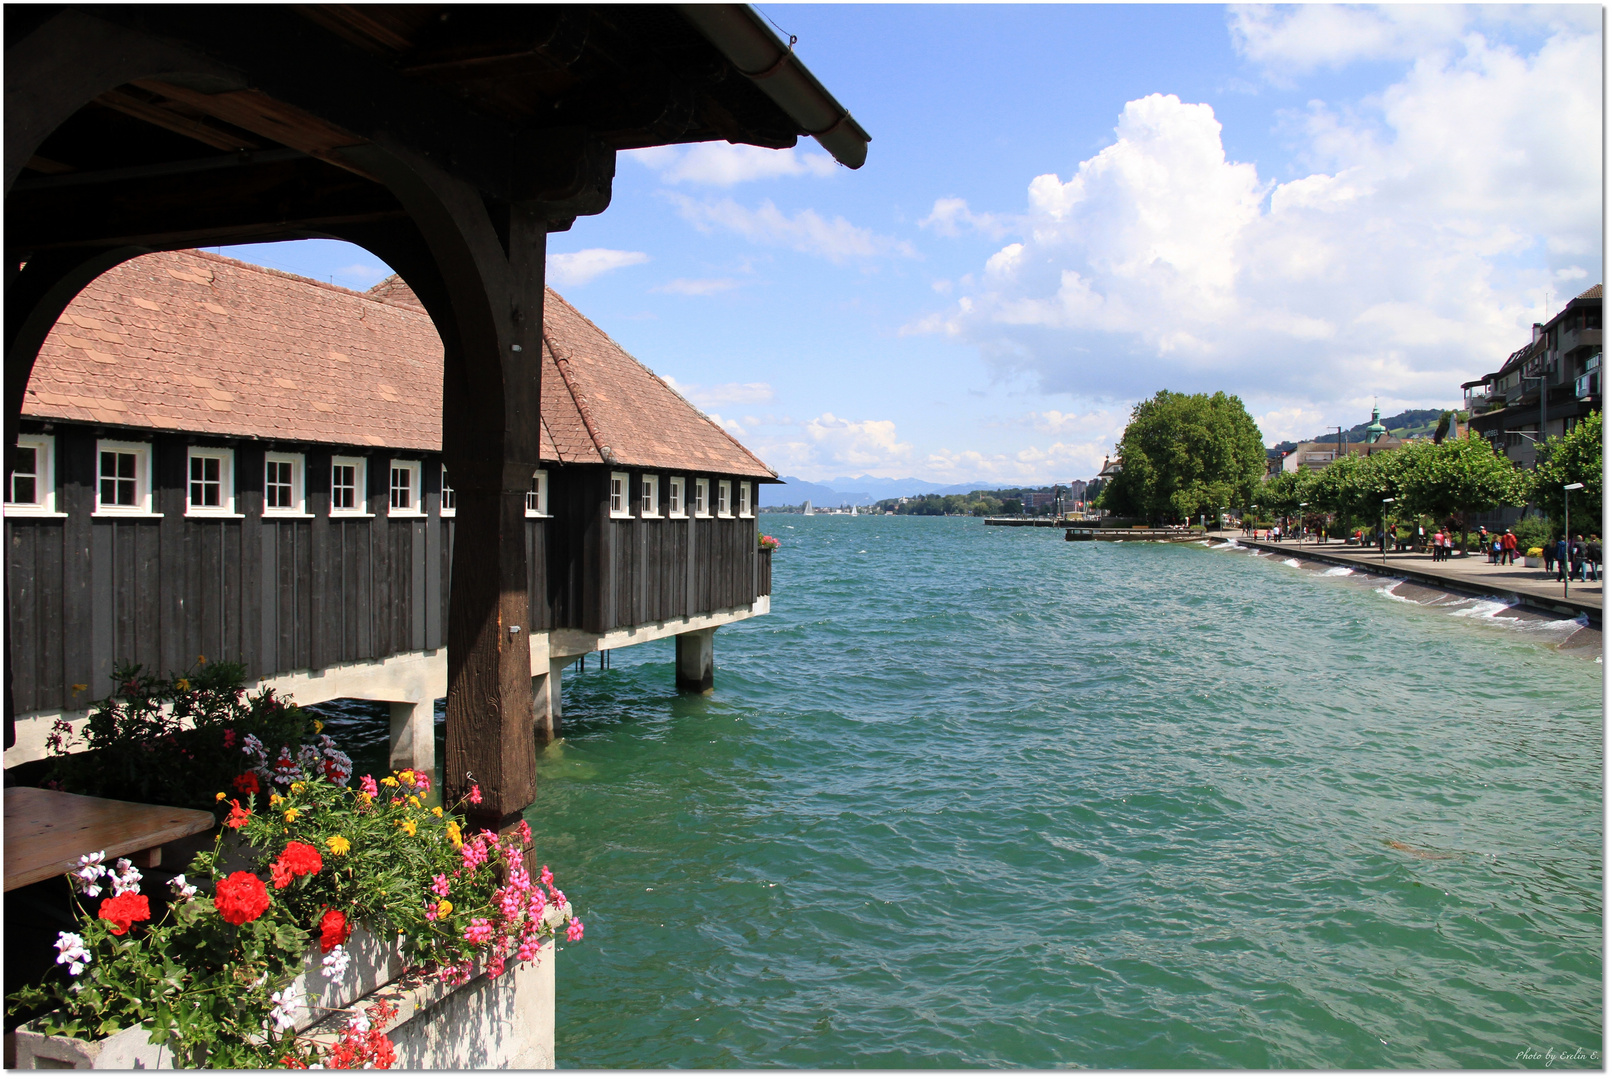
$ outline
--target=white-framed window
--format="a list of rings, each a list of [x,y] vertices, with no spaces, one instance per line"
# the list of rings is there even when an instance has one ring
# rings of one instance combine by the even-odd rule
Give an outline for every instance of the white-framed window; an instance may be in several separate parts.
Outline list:
[[[264,516],[280,516],[301,515],[305,514],[305,466],[303,454],[295,453],[269,452],[265,454],[264,475]]]
[[[686,509],[684,500],[685,480],[681,477],[670,477],[669,482],[668,516],[681,518],[686,516]]]
[[[96,514],[151,514],[150,462],[151,444],[97,440],[97,471]]]
[[[741,481],[738,485],[739,517],[748,518],[752,516],[751,493],[752,486],[750,482]]]
[[[441,493],[440,512],[441,516],[454,516],[456,500],[454,489],[449,485],[446,465],[442,465],[441,470]]]
[[[390,460],[389,496],[389,516],[419,516],[421,512],[420,486],[421,482],[420,462],[395,459]]]
[[[639,484],[639,495],[640,513],[642,517],[655,518],[660,516],[659,495],[659,480],[655,474],[641,474]]]
[[[330,510],[331,516],[359,516],[367,514],[367,460],[360,457],[333,457],[331,469],[331,489]]]
[[[629,486],[630,478],[628,473],[611,472],[610,477],[610,516],[615,517],[628,517],[632,515],[629,502]]]
[[[548,478],[546,470],[535,470],[532,476],[526,498],[526,517],[548,517]]]
[[[693,492],[693,507],[694,517],[710,517],[709,490],[709,480],[705,478],[695,478]]]
[[[192,446],[187,451],[186,516],[228,516],[234,513],[233,451],[226,448]]]
[[[54,513],[54,437],[48,434],[19,436],[8,462],[4,503],[8,510],[26,513]]]
[[[717,487],[716,509],[718,517],[732,517],[730,496],[731,488],[731,482],[726,480],[719,480]]]

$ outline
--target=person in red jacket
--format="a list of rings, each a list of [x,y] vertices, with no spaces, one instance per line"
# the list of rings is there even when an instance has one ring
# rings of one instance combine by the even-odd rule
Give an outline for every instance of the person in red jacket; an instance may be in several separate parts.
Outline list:
[[[1505,565],[1515,565],[1518,544],[1515,536],[1509,527],[1501,538],[1502,550],[1502,560]]]

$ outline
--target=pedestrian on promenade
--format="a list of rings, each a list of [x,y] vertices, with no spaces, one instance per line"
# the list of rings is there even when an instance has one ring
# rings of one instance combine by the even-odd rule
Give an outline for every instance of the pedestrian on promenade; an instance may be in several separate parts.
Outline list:
[[[1582,534],[1575,534],[1571,555],[1572,562],[1571,569],[1572,575],[1577,576],[1581,581],[1585,581],[1585,569],[1586,545]]]
[[[1586,548],[1586,556],[1587,566],[1590,572],[1590,580],[1601,580],[1602,551],[1599,536],[1593,535],[1587,543]]]
[[[1567,571],[1568,563],[1568,542],[1566,537],[1559,539],[1555,545],[1555,560],[1557,565],[1556,569],[1555,580],[1562,581]]]
[[[1437,563],[1441,561],[1442,557],[1444,537],[1442,530],[1436,529],[1433,539],[1432,554],[1432,561]]]
[[[1488,555],[1491,549],[1487,529],[1485,526],[1480,526],[1478,538],[1480,551],[1484,552]],[[1488,561],[1494,562],[1493,556]]]
[[[1453,536],[1450,530],[1447,529],[1444,540],[1444,547],[1443,560],[1448,561],[1451,557],[1453,546]]]
[[[1548,574],[1552,572],[1555,560],[1555,544],[1549,540],[1542,545],[1541,552],[1544,567]]]
[[[1517,552],[1517,538],[1509,527],[1501,538],[1503,559],[1506,565],[1515,565]]]

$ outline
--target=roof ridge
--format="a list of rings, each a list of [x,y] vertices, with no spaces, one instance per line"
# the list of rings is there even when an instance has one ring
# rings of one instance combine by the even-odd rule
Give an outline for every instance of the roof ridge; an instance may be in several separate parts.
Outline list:
[[[571,363],[570,355],[562,357],[545,326],[541,333],[542,341],[548,349],[558,371],[576,407],[596,450],[608,464],[614,456],[609,447],[604,444],[592,417],[590,409],[586,402],[586,394],[578,388],[575,378],[569,370]]]
[[[229,257],[199,249],[177,249],[168,253],[178,255],[193,255],[208,261],[216,261],[247,270],[314,286],[343,295],[368,300],[375,303],[386,303],[367,293],[285,271]],[[391,308],[402,306],[388,304]],[[394,272],[391,276],[400,276]]]

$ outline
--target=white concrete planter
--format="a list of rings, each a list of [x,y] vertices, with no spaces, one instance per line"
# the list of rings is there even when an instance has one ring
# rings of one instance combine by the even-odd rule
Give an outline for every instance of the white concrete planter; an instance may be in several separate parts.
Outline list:
[[[534,962],[511,969],[495,981],[479,975],[457,989],[404,977],[404,963],[396,942],[384,943],[358,928],[346,946],[352,957],[344,977],[334,982],[322,978],[318,949],[310,950],[308,966],[292,985],[296,990],[315,993],[310,1005],[296,1010],[296,1030],[328,1045],[339,1037],[348,1017],[381,994],[400,1008],[387,1030],[399,1059],[395,1067],[414,1069],[493,1068],[554,1068],[555,946],[550,942]],[[40,1034],[24,1024],[13,1033],[17,1068],[118,1069],[173,1069],[172,1053],[165,1047],[151,1047],[144,1027],[134,1026],[98,1042]]]
[[[1525,567],[1532,568],[1544,568],[1544,562],[1543,557],[1524,555],[1523,560]]]

